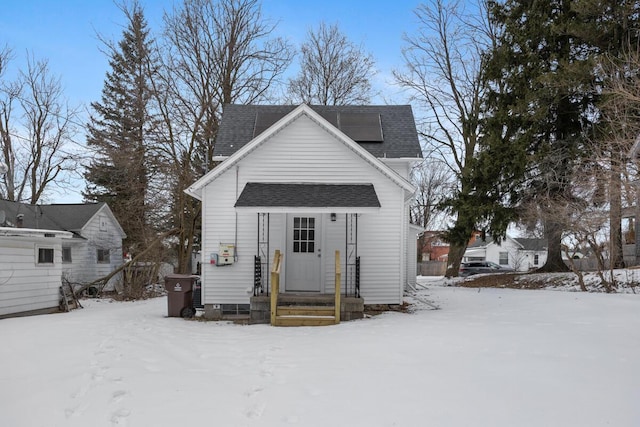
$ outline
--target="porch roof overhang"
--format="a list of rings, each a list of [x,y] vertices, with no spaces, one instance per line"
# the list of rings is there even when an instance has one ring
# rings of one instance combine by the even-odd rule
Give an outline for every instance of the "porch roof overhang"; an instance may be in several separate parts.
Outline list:
[[[377,211],[381,206],[373,184],[332,184],[310,183],[262,183],[248,182],[234,205],[238,209],[243,209],[260,212],[281,212],[360,213],[368,211]]]

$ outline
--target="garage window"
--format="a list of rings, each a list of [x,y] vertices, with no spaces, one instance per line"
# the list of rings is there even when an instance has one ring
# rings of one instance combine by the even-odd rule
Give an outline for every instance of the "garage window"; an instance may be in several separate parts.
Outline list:
[[[97,249],[97,263],[102,263],[106,264],[110,263],[110,254],[109,249]]]
[[[54,248],[38,247],[37,250],[37,262],[39,265],[42,264],[53,264],[54,262]]]

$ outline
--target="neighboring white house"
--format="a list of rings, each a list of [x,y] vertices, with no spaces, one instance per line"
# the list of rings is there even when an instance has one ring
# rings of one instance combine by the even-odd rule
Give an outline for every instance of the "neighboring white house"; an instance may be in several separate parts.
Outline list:
[[[527,271],[539,268],[545,264],[547,257],[547,245],[546,240],[542,239],[528,238],[512,238],[508,236],[499,243],[489,238],[485,240],[478,239],[468,246],[463,258],[463,262],[478,261],[490,261],[500,265],[510,267],[517,271]]]
[[[409,225],[408,206],[415,189],[408,179],[412,165],[422,157],[411,106],[302,106],[229,105],[225,108],[215,147],[215,159],[222,162],[187,189],[187,193],[202,201],[202,277],[205,312],[246,309],[256,288],[268,293],[268,274],[275,249],[284,254],[280,283],[281,293],[334,294],[335,251],[339,249],[343,272],[342,292],[346,295],[363,298],[365,304],[400,304],[406,286],[416,284],[416,235],[420,230]]]
[[[62,269],[62,243],[68,241],[72,238],[72,233],[58,230],[41,230],[7,227],[0,227],[0,318],[11,316],[52,312],[57,311],[59,306]]]
[[[123,263],[123,255],[122,240],[127,237],[106,203],[32,205],[4,200],[0,200],[0,212],[4,212],[4,219],[0,225],[25,228],[39,229],[62,230],[71,232],[73,238],[64,240],[61,250],[61,263],[63,277],[73,283],[88,283],[107,275]],[[107,289],[112,288],[118,279],[117,275],[109,282]]]

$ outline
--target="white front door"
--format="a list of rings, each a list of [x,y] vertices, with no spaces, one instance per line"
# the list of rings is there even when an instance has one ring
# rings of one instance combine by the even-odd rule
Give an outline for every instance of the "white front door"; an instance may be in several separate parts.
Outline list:
[[[321,215],[287,215],[287,255],[285,259],[286,279],[285,287],[286,291],[313,292],[320,292],[321,276]]]

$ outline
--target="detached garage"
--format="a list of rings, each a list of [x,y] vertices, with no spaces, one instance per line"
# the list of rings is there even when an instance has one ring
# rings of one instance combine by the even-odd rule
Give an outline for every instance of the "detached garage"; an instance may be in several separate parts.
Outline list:
[[[58,230],[41,230],[21,228],[0,227],[0,318],[7,317],[53,312],[58,310],[59,305],[62,270],[62,240],[72,238],[72,233]]]

